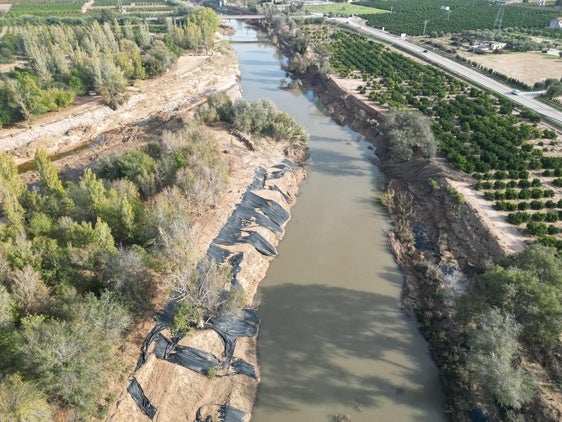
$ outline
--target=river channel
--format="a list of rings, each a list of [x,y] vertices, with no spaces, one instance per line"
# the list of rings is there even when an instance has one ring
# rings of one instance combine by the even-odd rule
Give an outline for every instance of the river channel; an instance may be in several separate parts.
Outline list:
[[[269,98],[282,110],[294,117],[310,134],[310,162],[307,166],[309,178],[304,182],[284,238],[259,290],[262,300],[259,312],[262,322],[258,343],[261,383],[252,420],[256,422],[328,422],[337,414],[346,414],[354,421],[444,421],[443,398],[436,368],[430,357],[427,344],[416,329],[415,322],[407,318],[400,307],[402,276],[387,246],[388,221],[376,201],[381,176],[375,163],[375,155],[360,135],[336,124],[325,114],[317,97],[306,89],[280,89],[286,78],[280,67],[282,60],[272,45],[257,39],[255,32],[242,24],[231,21],[237,31],[232,40],[240,62],[243,97],[252,100]]]

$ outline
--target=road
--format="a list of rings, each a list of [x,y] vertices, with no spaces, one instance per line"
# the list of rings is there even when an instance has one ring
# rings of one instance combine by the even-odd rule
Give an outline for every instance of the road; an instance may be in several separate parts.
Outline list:
[[[356,28],[374,37],[385,41],[417,56],[430,63],[436,64],[452,73],[497,93],[509,96],[512,101],[533,110],[542,115],[555,122],[562,127],[562,112],[559,111],[533,98],[537,96],[537,93],[524,93],[522,92],[517,95],[512,94],[512,88],[480,73],[467,66],[465,66],[431,51],[427,50],[413,43],[384,31],[370,27],[362,23],[360,19],[346,18],[332,18],[329,20],[340,22]]]

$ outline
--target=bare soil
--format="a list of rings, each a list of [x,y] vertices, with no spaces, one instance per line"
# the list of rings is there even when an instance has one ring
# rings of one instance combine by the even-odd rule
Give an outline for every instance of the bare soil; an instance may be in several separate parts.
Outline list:
[[[189,119],[189,112],[204,101],[206,96],[213,92],[224,90],[239,90],[237,85],[238,71],[236,58],[232,51],[224,48],[210,56],[180,56],[176,69],[161,77],[141,82],[135,86],[129,87],[130,101],[118,110],[113,110],[104,104],[103,99],[98,96],[79,97],[72,105],[58,111],[41,116],[30,127],[24,122],[0,130],[0,150],[7,151],[13,155],[16,163],[20,165],[32,160],[37,148],[45,148],[52,157],[72,152],[67,158],[56,162],[60,169],[80,168],[88,165],[104,153],[121,151],[139,147],[138,143],[150,141],[151,136],[157,137],[163,130],[184,118]]]
[[[484,67],[492,69],[500,73],[518,80],[532,87],[536,82],[545,80],[549,78],[555,78],[559,79],[562,74],[562,60],[558,57],[537,52],[517,52],[502,54],[473,54],[469,52],[460,52],[459,50],[458,54],[467,59],[478,63]]]

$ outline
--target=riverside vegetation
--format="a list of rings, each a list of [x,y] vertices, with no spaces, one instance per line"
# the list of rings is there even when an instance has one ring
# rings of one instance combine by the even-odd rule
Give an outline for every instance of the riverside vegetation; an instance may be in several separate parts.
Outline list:
[[[514,256],[486,255],[490,250],[482,244],[479,256],[482,261],[475,265],[462,264],[463,253],[470,245],[461,243],[451,250],[447,250],[446,229],[438,235],[439,245],[431,253],[414,250],[413,221],[433,227],[436,223],[429,214],[420,215],[421,208],[415,195],[416,189],[429,189],[428,203],[432,201],[453,221],[469,213],[463,198],[452,186],[442,189],[447,182],[433,170],[426,182],[419,180],[420,170],[413,171],[410,179],[408,168],[429,169],[438,165],[433,156],[437,154],[448,159],[460,170],[474,174],[473,182],[478,189],[487,189],[477,181],[513,179],[505,183],[522,184],[516,195],[535,184],[541,196],[559,197],[560,193],[548,187],[540,189],[549,179],[529,179],[538,170],[552,177],[560,159],[541,139],[557,139],[557,133],[539,125],[540,117],[524,109],[517,111],[509,100],[492,96],[431,68],[413,61],[360,35],[308,22],[297,23],[283,15],[271,13],[265,27],[291,57],[286,69],[296,76],[316,80],[332,72],[363,81],[358,91],[374,101],[379,109],[390,109],[381,121],[384,135],[378,151],[383,169],[390,172],[389,189],[381,198],[394,219],[396,236],[403,244],[396,248],[397,257],[408,277],[415,277],[417,294],[410,303],[431,348],[442,375],[448,397],[447,410],[453,420],[465,420],[479,415],[496,420],[558,420],[562,415],[557,394],[562,377],[560,356],[562,325],[562,259],[558,250],[549,245],[559,245],[557,237],[544,237]],[[360,124],[368,137],[379,132],[365,121],[369,116],[359,112],[364,117]],[[533,234],[533,227],[528,225],[527,230]]]
[[[105,157],[75,180],[63,182],[44,150],[37,150],[35,160],[40,182],[29,189],[23,182],[11,157],[5,153],[0,154],[0,187],[3,219],[0,229],[0,413],[10,420],[50,421],[54,417],[79,420],[103,416],[112,400],[107,391],[107,383],[131,369],[118,367],[120,349],[132,323],[152,311],[151,300],[158,286],[163,285],[180,303],[181,312],[175,318],[175,329],[187,332],[212,315],[237,313],[246,298],[233,294],[223,299],[227,286],[226,270],[212,262],[196,268],[192,227],[195,220],[213,206],[228,184],[228,171],[209,125],[220,124],[250,135],[259,142],[287,141],[286,156],[300,163],[306,158],[306,134],[289,116],[276,110],[270,102],[231,101],[223,92],[211,96],[194,118],[181,129],[166,132],[142,149]],[[126,59],[131,71],[165,70],[174,61],[169,45],[181,51],[171,38],[175,32],[179,42],[201,42],[201,48],[213,48],[201,35],[201,25],[219,21],[210,9],[201,9],[178,25],[172,25],[162,41],[150,34],[145,51],[135,42],[146,29],[94,24],[87,28],[55,27],[37,27],[15,36],[22,41],[28,36],[39,50],[37,57],[50,58],[60,52],[52,37],[77,38],[72,44],[60,43],[60,49],[69,46],[67,66],[72,77],[72,60],[87,59],[82,48],[93,47],[95,67],[79,67],[92,78],[89,83],[95,84],[96,75],[111,86],[125,74],[117,58]],[[39,82],[40,61],[30,60],[28,68],[3,81],[4,87],[16,84],[18,75],[25,81]],[[50,74],[51,64],[48,60],[45,74],[63,92],[71,89],[63,83],[70,73]],[[51,89],[47,83],[26,97],[38,101]],[[142,55],[153,47],[165,52],[170,61]],[[20,110],[14,116],[24,117],[23,103],[11,110]],[[130,47],[130,55],[119,49],[123,44]],[[191,18],[200,23],[190,27]],[[124,34],[132,29],[132,39]],[[187,35],[189,27],[198,30]]]
[[[0,78],[0,127],[12,123],[22,121],[32,124],[36,116],[65,107],[73,102],[76,96],[85,95],[92,91],[99,94],[111,108],[117,108],[128,100],[127,87],[137,81],[158,76],[171,69],[181,54],[187,50],[208,52],[213,48],[214,36],[219,26],[219,18],[210,8],[199,8],[191,11],[178,20],[166,19],[155,34],[146,22],[132,23],[126,20],[116,21],[81,20],[78,24],[59,22],[54,24],[35,22],[8,26],[8,33],[3,38],[0,50],[0,63],[12,63],[19,57],[25,58],[24,65],[15,67]]]

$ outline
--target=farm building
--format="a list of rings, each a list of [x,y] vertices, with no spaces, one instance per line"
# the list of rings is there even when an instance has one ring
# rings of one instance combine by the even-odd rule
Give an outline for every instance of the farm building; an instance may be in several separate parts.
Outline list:
[[[481,52],[491,52],[503,49],[506,45],[506,43],[491,41],[485,41],[487,42],[482,42],[481,44],[470,47],[471,52],[472,51]]]

